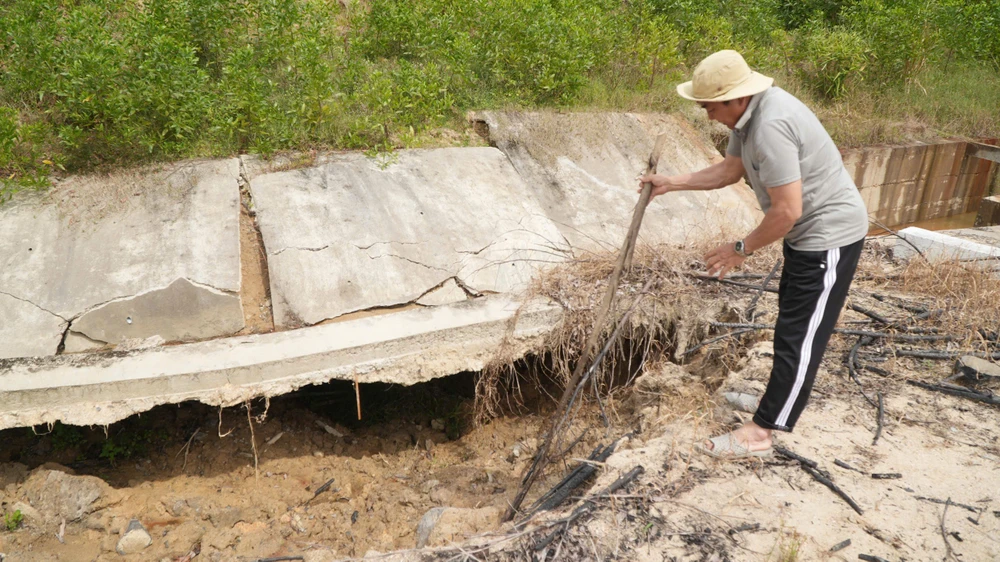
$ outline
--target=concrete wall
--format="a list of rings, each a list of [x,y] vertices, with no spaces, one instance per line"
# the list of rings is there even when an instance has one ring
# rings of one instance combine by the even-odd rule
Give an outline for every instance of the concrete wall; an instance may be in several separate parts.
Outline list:
[[[961,141],[949,141],[938,143],[875,147],[843,151],[844,164],[852,175],[866,203],[870,215],[890,227],[977,211],[984,196],[988,195],[989,186],[997,171],[998,164],[970,156],[971,144]]]

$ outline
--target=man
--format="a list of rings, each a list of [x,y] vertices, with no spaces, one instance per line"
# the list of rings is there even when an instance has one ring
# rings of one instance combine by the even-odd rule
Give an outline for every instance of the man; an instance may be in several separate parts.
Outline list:
[[[745,174],[766,216],[744,239],[719,246],[705,256],[708,272],[721,277],[744,262],[745,257],[783,237],[784,262],[779,288],[779,312],[774,333],[774,360],[769,382],[752,420],[735,431],[706,441],[701,450],[722,459],[769,455],[774,431],[791,431],[807,402],[817,370],[853,278],[868,228],[867,211],[852,179],[844,167],[840,153],[819,120],[801,101],[773,84],[773,79],[752,71],[739,53],[727,49],[710,55],[696,67],[692,80],[676,87],[680,96],[698,103],[712,119],[732,129],[725,160],[697,172],[671,176],[654,174],[641,177],[639,181],[653,183],[653,197],[675,191],[717,189],[735,183]]]

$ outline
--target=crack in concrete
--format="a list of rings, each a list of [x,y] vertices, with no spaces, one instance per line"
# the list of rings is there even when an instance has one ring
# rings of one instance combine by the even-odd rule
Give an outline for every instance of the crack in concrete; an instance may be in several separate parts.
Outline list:
[[[291,247],[293,246],[286,247],[278,250],[271,254],[272,256],[276,256],[288,250],[293,250],[314,252],[318,252],[328,248],[333,244],[327,244],[327,245],[317,248]]]
[[[440,282],[409,301],[391,304],[377,305],[362,309],[355,310],[324,319],[309,325],[313,326],[352,314],[404,307],[413,305],[421,307],[427,307],[428,305],[421,304],[419,300],[440,289],[449,281],[453,280],[460,289],[470,298],[478,298],[484,296],[485,294],[474,289],[469,286],[457,276],[450,276]]]
[[[457,250],[457,253],[469,255],[478,255],[497,243],[497,241],[494,241],[487,244],[478,250],[471,251],[469,250]]]
[[[366,246],[360,246],[355,244],[355,247],[361,250],[367,250],[377,245],[395,244],[404,245],[418,245],[422,243],[418,242],[401,242],[387,241],[385,242],[374,242]]]
[[[31,305],[51,315],[61,319],[65,322],[69,322],[73,319],[68,319],[59,314],[46,309],[31,301],[17,296],[10,293],[4,291],[0,291],[0,295],[1,294],[8,296],[14,299]]]
[[[395,258],[403,260],[428,269],[433,270],[440,271],[448,273],[449,271],[446,269],[435,266],[428,265],[411,259],[406,257],[395,254],[379,254],[381,255],[373,256],[369,255],[369,259],[379,259],[385,257]]]

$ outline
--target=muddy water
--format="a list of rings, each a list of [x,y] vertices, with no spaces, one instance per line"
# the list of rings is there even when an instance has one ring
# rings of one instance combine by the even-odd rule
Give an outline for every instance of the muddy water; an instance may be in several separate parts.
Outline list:
[[[912,226],[934,231],[967,228],[973,228],[977,214],[976,212],[971,212],[933,219],[900,225],[891,227],[897,231]],[[875,236],[887,234],[886,230],[876,227],[872,227],[869,232],[869,236]]]

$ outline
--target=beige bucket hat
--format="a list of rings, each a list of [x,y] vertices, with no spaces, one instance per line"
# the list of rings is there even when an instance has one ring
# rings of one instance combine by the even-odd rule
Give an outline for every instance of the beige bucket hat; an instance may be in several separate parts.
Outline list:
[[[765,90],[773,84],[773,78],[752,71],[740,54],[733,50],[722,50],[708,56],[697,65],[694,71],[693,80],[677,85],[677,91],[679,95],[689,100],[700,102],[717,102],[726,101],[756,94]]]

